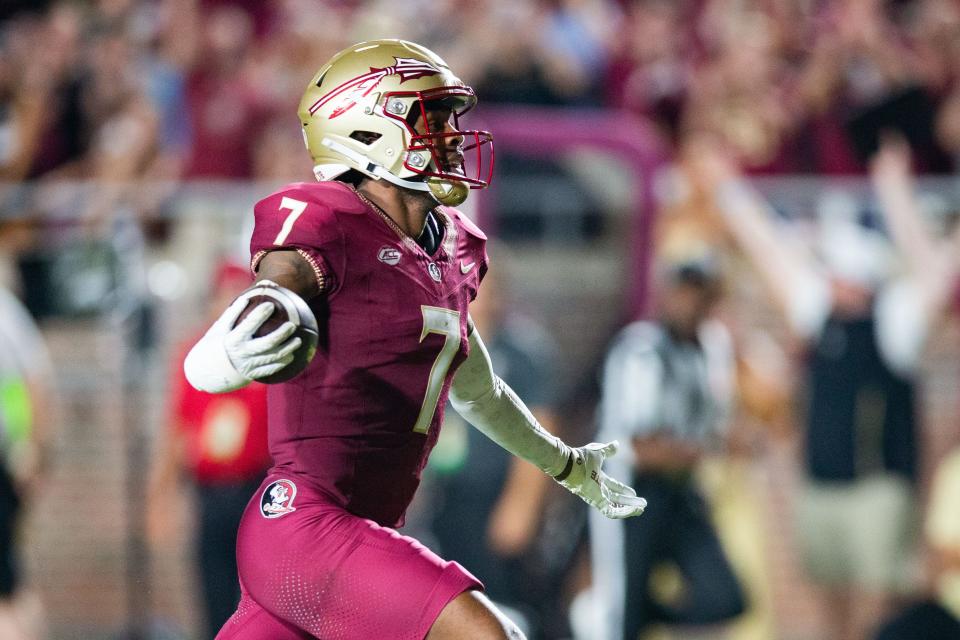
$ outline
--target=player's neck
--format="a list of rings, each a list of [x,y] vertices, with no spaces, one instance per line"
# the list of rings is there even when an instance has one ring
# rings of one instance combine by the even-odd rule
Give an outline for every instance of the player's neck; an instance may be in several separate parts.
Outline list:
[[[387,215],[408,235],[413,238],[418,238],[423,230],[428,212],[436,206],[436,201],[428,194],[399,188],[384,181],[376,181],[367,179],[361,182],[357,187],[357,191],[379,208]]]

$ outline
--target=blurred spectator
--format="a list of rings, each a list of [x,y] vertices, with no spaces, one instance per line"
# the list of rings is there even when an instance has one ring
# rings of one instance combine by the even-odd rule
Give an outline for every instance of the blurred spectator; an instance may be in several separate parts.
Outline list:
[[[914,605],[882,625],[875,640],[911,640],[918,637],[927,640],[951,640],[960,637],[960,512],[957,508],[957,497],[960,493],[960,449],[955,449],[945,457],[937,469],[932,486],[926,521],[925,535],[931,557],[931,574],[934,593],[933,598]]]
[[[203,638],[213,638],[235,609],[241,596],[236,578],[236,533],[243,511],[269,465],[266,413],[266,385],[256,383],[228,394],[212,395],[196,391],[187,382],[180,366],[183,350],[172,361],[177,364],[172,385],[170,422],[160,436],[150,473],[147,507],[147,530],[150,541],[156,548],[163,548],[181,527],[183,493],[177,483],[182,476],[188,477],[196,495],[198,509],[197,514],[195,560],[200,571],[205,619]],[[208,307],[215,315],[253,282],[249,270],[242,266],[225,263],[219,269]]]
[[[25,309],[10,291],[0,285],[0,637],[11,640],[40,640],[39,620],[24,617],[25,606],[36,608],[23,583],[17,539],[23,509],[29,509],[43,480],[50,438],[53,370],[45,344],[36,325]]]
[[[883,2],[857,0],[852,2],[832,2],[824,6],[810,23],[819,26],[819,32],[810,45],[810,52],[800,74],[798,90],[804,113],[804,124],[810,130],[809,145],[803,150],[815,156],[814,169],[826,173],[854,173],[862,168],[844,125],[857,110],[881,103],[891,93],[916,83],[917,79],[911,73],[910,52],[885,12]]]
[[[687,249],[692,255],[664,256],[656,302],[656,320],[631,323],[615,339],[607,356],[603,379],[601,439],[618,439],[630,450],[622,465],[632,461],[631,485],[649,501],[642,522],[616,521],[590,517],[595,599],[599,621],[596,638],[632,640],[655,624],[704,625],[727,621],[743,613],[748,604],[719,541],[694,473],[706,454],[724,445],[734,385],[735,365],[730,334],[712,315],[721,291],[719,266],[710,252]],[[673,585],[658,589],[650,584]]]
[[[941,110],[938,115],[937,126],[938,137],[945,150],[953,157],[954,168],[960,166],[960,88],[946,99]]]
[[[960,10],[951,0],[887,3],[874,0],[833,0],[817,3],[633,0],[534,0],[522,3],[493,0],[471,2],[405,0],[401,14],[387,1],[283,0],[267,3],[244,0],[126,0],[81,4],[59,1],[4,21],[0,83],[0,121],[16,125],[0,129],[0,171],[12,160],[15,175],[39,176],[79,158],[91,142],[79,95],[95,79],[99,44],[120,31],[134,48],[117,59],[118,64],[135,65],[157,118],[161,150],[190,148],[185,161],[188,177],[249,177],[252,151],[263,116],[301,90],[303,73],[352,38],[410,37],[438,49],[489,102],[547,104],[608,104],[650,117],[677,138],[692,130],[719,135],[750,171],[862,173],[879,125],[898,127],[912,137],[922,171],[944,171],[959,152]],[[45,105],[42,119],[29,104]],[[20,133],[11,145],[8,131]]]
[[[187,111],[186,92],[187,70],[193,50],[195,38],[192,33],[198,26],[184,24],[196,17],[190,6],[189,0],[171,0],[161,5],[152,7],[153,11],[143,8],[132,21],[135,25],[130,27],[132,44],[137,47],[133,53],[135,72],[139,75],[143,93],[148,98],[157,115],[159,132],[157,143],[161,151],[175,156],[179,160],[187,152],[190,141],[189,119],[185,117]]]
[[[911,174],[911,152],[904,140],[888,135],[871,165],[871,175],[880,205],[892,235],[906,262],[910,285],[914,289],[919,305],[904,308],[899,312],[919,314],[935,319],[948,308],[956,291],[957,277],[960,272],[960,227],[945,237],[933,232],[914,191]],[[960,637],[960,516],[955,499],[960,491],[960,450],[953,450],[938,465],[932,485],[927,512],[925,534],[930,559],[929,571],[935,597],[907,608],[882,626],[876,640],[903,640],[920,637],[932,640]]]
[[[806,345],[805,483],[797,502],[798,539],[809,575],[824,589],[825,609],[830,619],[830,638],[849,640],[863,638],[886,612],[892,594],[905,586],[905,561],[910,557],[912,518],[918,467],[915,398],[916,368],[929,326],[929,316],[911,312],[923,307],[915,289],[902,279],[893,279],[890,249],[882,236],[858,224],[856,206],[840,194],[826,195],[819,222],[819,262],[797,236],[777,227],[770,206],[740,178],[733,166],[714,148],[704,144],[690,149],[700,180],[713,188],[727,232],[754,268],[794,336]]]
[[[616,107],[624,108],[650,119],[660,126],[671,139],[675,137],[693,69],[691,57],[687,49],[690,44],[689,34],[683,29],[684,4],[667,0],[631,3],[614,40],[614,51],[607,69],[604,90],[608,103]]]
[[[780,48],[781,44],[775,24],[760,11],[743,11],[735,18],[724,13],[722,19],[706,14],[716,22],[709,31],[713,38],[709,56],[698,64],[689,84],[689,93],[681,124],[684,131],[709,131],[722,138],[737,154],[745,164],[755,170],[781,170],[794,168],[782,156],[789,144],[797,116],[795,103],[787,93],[789,75]]]
[[[768,640],[776,636],[771,548],[769,514],[778,492],[767,487],[762,481],[772,450],[789,432],[795,383],[784,351],[769,334],[738,312],[737,306],[742,292],[741,283],[731,278],[724,278],[724,292],[713,315],[728,327],[733,337],[736,365],[735,400],[725,449],[707,456],[698,467],[698,479],[722,545],[750,605],[747,611],[727,626],[726,637],[732,640]],[[682,188],[677,178],[682,174],[678,170],[668,173],[673,179],[663,181],[659,190],[658,227],[655,243],[660,254],[669,255],[695,243],[718,246],[724,236],[723,229],[702,213],[711,206],[704,194],[689,188]]]
[[[86,147],[84,119],[80,102],[80,88],[81,16],[77,8],[59,2],[45,15],[22,15],[1,25],[0,54],[0,178],[11,180],[38,176],[77,160],[84,152]]]
[[[960,511],[956,506],[956,496],[960,494],[960,449],[955,449],[946,456],[937,469],[932,487],[925,530],[926,538],[933,556],[933,575],[938,603],[949,612],[954,622],[954,637],[960,637]],[[916,635],[933,638],[920,632]]]
[[[949,95],[957,86],[956,64],[960,29],[955,3],[927,0],[905,3],[886,3],[873,0],[837,0],[819,3],[770,3],[709,0],[702,2],[664,2],[657,0],[626,2],[627,13],[616,35],[605,87],[608,103],[652,118],[676,139],[692,131],[718,136],[749,172],[778,172],[863,173],[880,127],[898,128],[913,138],[924,172],[945,171],[951,164],[942,149],[955,149]],[[935,132],[938,108],[944,113]]]
[[[604,0],[573,0],[518,2],[496,0],[468,3],[448,2],[425,2],[414,0],[410,7],[425,17],[423,23],[412,27],[411,37],[437,48],[448,62],[462,74],[462,79],[475,88],[485,103],[516,103],[545,105],[596,104],[601,100],[603,71],[608,54],[608,40],[619,12],[615,4]]]
[[[6,0],[0,7],[0,21],[5,20],[28,11],[39,12],[46,10],[49,4],[51,4],[50,0]]]
[[[6,180],[18,180],[27,175],[35,156],[43,126],[43,110],[41,106],[47,96],[43,86],[36,84],[37,78],[27,79],[23,70],[18,68],[20,60],[14,44],[9,34],[11,27],[8,23],[3,39],[0,43],[0,177]],[[21,20],[20,24],[27,25],[27,20]]]
[[[245,178],[250,176],[252,163],[252,145],[257,133],[260,118],[258,96],[265,88],[249,86],[242,72],[253,43],[253,24],[250,16],[239,7],[228,4],[221,4],[214,7],[205,15],[193,69],[188,80],[187,95],[192,135],[191,153],[187,163],[186,176],[192,178]]]
[[[543,46],[540,36],[543,32],[545,16],[531,3],[491,3],[490,12],[484,19],[488,26],[483,38],[492,29],[503,37],[488,40],[484,45],[473,48],[474,54],[479,53],[481,65],[474,64],[476,76],[473,81],[476,91],[489,103],[501,103],[505,102],[546,105],[563,103],[564,92],[577,93],[583,80],[576,68],[561,69],[551,63],[549,52]],[[471,40],[474,45],[481,45],[480,34],[475,34]]]
[[[467,566],[475,567],[488,595],[497,602],[520,612],[526,621],[530,640],[562,637],[568,634],[561,601],[563,579],[579,535],[568,526],[558,529],[552,521],[566,505],[565,494],[554,494],[552,483],[532,465],[514,457],[460,419],[454,412],[448,412],[439,443],[430,463],[438,502],[431,515],[431,529],[445,555]],[[557,401],[554,377],[556,354],[552,340],[539,325],[515,312],[507,285],[509,265],[504,254],[493,251],[492,268],[475,302],[471,304],[470,314],[487,345],[492,362],[507,383],[527,400],[530,409],[546,429],[556,434],[559,421],[554,408]]]
[[[130,182],[142,177],[154,156],[159,135],[157,114],[144,93],[144,88],[136,75],[137,67],[134,63],[134,46],[127,33],[117,27],[100,36],[92,45],[87,79],[81,91],[81,104],[90,135],[89,145],[81,170],[81,177],[100,180],[101,184],[87,204],[86,219],[91,220],[110,219],[126,198],[136,193],[136,188]]]
[[[307,166],[295,155],[288,152],[302,142],[302,135],[295,119],[291,124],[289,120],[277,117],[264,124],[262,132],[257,138],[253,158],[253,175],[256,180],[272,181],[279,184],[285,182],[315,179]]]

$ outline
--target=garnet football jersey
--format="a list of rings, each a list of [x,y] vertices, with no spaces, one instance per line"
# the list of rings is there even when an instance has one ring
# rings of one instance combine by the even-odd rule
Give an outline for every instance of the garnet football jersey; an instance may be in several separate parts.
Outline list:
[[[445,236],[436,252],[431,256],[381,211],[362,200],[351,187],[337,182],[291,184],[255,205],[255,225],[251,245],[253,270],[268,251],[280,249],[296,250],[312,265],[323,293],[310,301],[321,331],[316,357],[302,374],[286,383],[269,387],[269,436],[275,471],[296,474],[346,510],[384,525],[399,526],[417,486],[428,455],[436,441],[453,373],[467,355],[467,311],[487,267],[484,234],[461,213],[445,206],[435,209]]]

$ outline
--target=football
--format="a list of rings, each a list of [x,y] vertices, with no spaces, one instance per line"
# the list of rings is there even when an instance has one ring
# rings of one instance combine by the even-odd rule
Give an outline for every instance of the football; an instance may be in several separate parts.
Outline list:
[[[269,334],[289,320],[297,327],[293,335],[301,339],[301,344],[295,352],[293,361],[283,369],[271,375],[256,379],[260,382],[272,384],[288,381],[303,371],[314,357],[318,341],[318,326],[315,316],[307,304],[300,296],[285,288],[274,285],[258,285],[246,293],[251,297],[247,305],[234,323],[234,327],[245,318],[251,311],[264,302],[271,302],[274,306],[273,312],[255,332],[253,337],[259,337]]]

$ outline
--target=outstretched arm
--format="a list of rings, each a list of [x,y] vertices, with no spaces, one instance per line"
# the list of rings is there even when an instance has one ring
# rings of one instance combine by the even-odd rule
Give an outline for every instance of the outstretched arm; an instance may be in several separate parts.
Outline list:
[[[199,390],[215,393],[222,393],[244,387],[253,380],[271,375],[287,366],[302,341],[292,335],[296,327],[289,321],[263,337],[254,337],[254,333],[272,314],[274,307],[272,303],[264,302],[251,311],[241,322],[235,323],[257,291],[249,288],[232,303],[190,351],[184,362],[184,371],[190,384]],[[259,263],[257,285],[280,286],[307,300],[319,294],[320,288],[313,269],[297,251],[277,250],[266,254]]]
[[[470,340],[470,354],[455,376],[450,395],[453,406],[466,420],[506,450],[532,463],[573,493],[611,518],[623,518],[641,514],[647,502],[638,497],[632,489],[605,474],[601,468],[604,459],[616,452],[617,442],[605,444],[592,443],[580,448],[572,448],[543,429],[524,404],[503,380],[494,373],[487,351],[471,321]]]
[[[959,264],[955,256],[956,246],[936,240],[925,226],[919,204],[915,195],[910,166],[910,148],[903,139],[888,137],[883,142],[878,152],[871,161],[870,172],[873,185],[882,212],[893,240],[908,266],[909,276],[921,295],[921,300],[930,317],[934,317],[947,304]]]
[[[713,194],[722,220],[728,231],[760,277],[769,295],[794,332],[804,339],[817,333],[832,304],[832,295],[828,279],[819,271],[811,251],[793,237],[786,236],[776,228],[771,207],[761,195],[747,184],[736,166],[710,143],[692,145],[688,151],[694,179],[701,181],[708,192]]]

